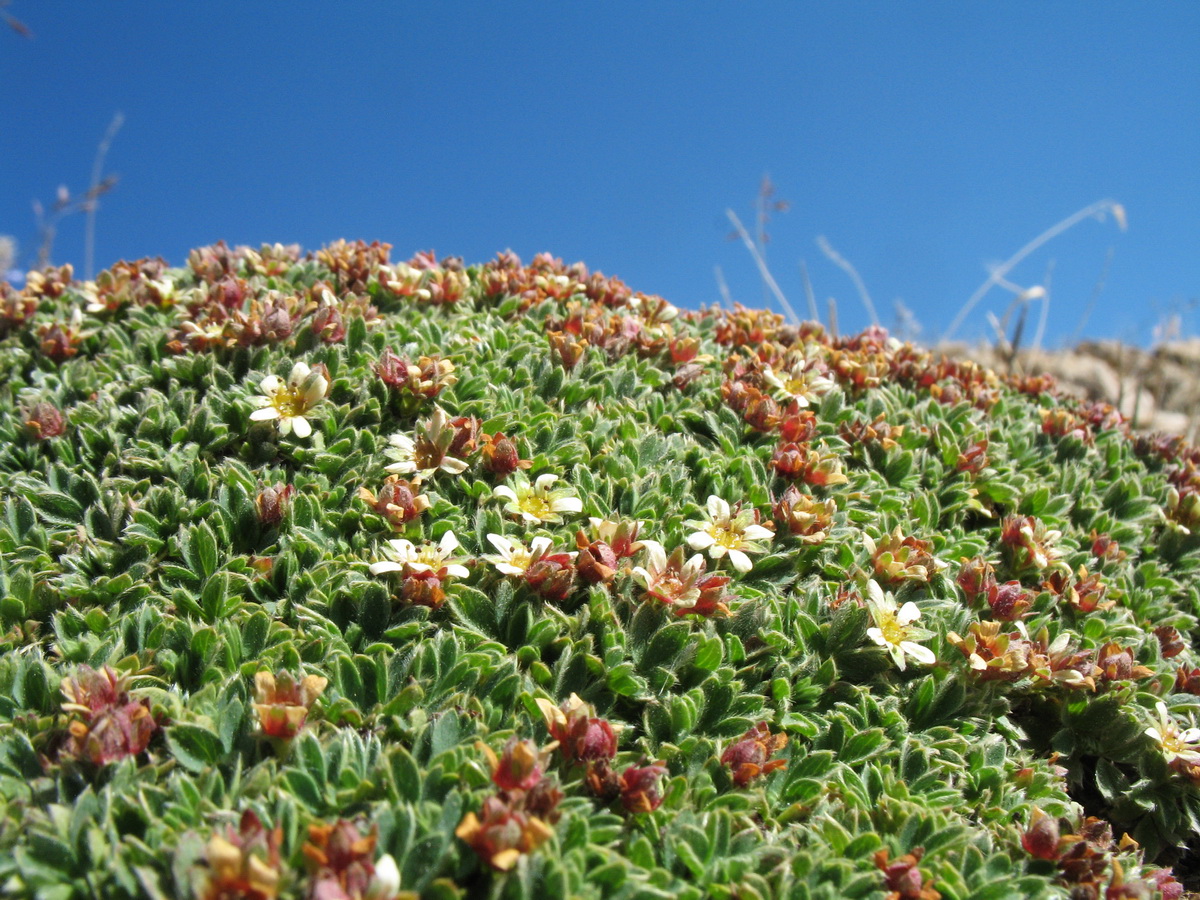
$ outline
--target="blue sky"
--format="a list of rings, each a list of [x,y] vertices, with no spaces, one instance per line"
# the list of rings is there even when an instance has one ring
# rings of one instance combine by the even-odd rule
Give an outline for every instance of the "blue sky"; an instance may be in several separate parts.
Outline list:
[[[748,252],[728,237],[727,206],[751,225],[759,182],[767,173],[790,208],[770,222],[769,264],[795,308],[806,308],[797,264],[806,259],[822,313],[835,296],[843,331],[868,323],[851,281],[814,243],[820,234],[859,270],[885,325],[894,326],[897,297],[914,313],[927,339],[938,336],[996,263],[1069,214],[1105,197],[1125,205],[1130,228],[1088,219],[1033,254],[1009,275],[1022,288],[1039,284],[1053,266],[1047,344],[1074,334],[1109,257],[1106,282],[1083,333],[1147,342],[1156,323],[1178,312],[1189,334],[1200,329],[1200,123],[1200,3],[474,3],[46,2],[15,0],[7,9],[35,32],[31,41],[0,31],[0,167],[0,231],[17,237],[27,261],[36,243],[30,200],[52,201],[59,184],[85,189],[97,143],[117,110],[126,116],[105,165],[122,179],[97,212],[96,263],[158,255],[181,265],[189,248],[223,239],[231,243],[296,242],[311,250],[339,237],[389,241],[398,259],[429,248],[479,263],[509,247],[526,259],[542,249],[622,278],[633,287],[691,308],[720,300],[713,267],[720,266],[734,298],[761,307],[764,294]],[[83,218],[62,221],[54,257],[83,267]],[[959,330],[964,337],[987,334],[986,309],[1001,314],[1013,294],[994,288]]]

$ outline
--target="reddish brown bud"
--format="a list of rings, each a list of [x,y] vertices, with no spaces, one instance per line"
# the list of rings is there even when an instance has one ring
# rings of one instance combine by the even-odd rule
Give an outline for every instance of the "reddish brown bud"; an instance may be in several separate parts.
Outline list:
[[[260,523],[268,527],[276,525],[281,522],[287,511],[290,504],[290,499],[295,492],[294,486],[280,483],[273,486],[267,487],[260,491],[256,498],[256,505]]]
[[[480,449],[484,468],[499,478],[505,478],[518,469],[529,469],[532,465],[531,461],[521,459],[516,443],[501,432],[494,435],[482,434]]]
[[[634,813],[650,812],[659,807],[663,799],[659,791],[661,778],[667,774],[667,769],[661,761],[644,767],[630,766],[619,776],[619,788],[622,805],[628,811]]]
[[[745,733],[741,739],[727,747],[720,759],[722,764],[731,768],[734,783],[739,787],[744,787],[753,779],[785,766],[788,761],[781,759],[769,759],[772,755],[785,747],[789,738],[784,734],[772,734],[765,722],[761,722]]]
[[[66,429],[63,415],[53,404],[41,401],[25,412],[26,419],[25,424],[31,436],[37,440],[42,440],[63,435]]]

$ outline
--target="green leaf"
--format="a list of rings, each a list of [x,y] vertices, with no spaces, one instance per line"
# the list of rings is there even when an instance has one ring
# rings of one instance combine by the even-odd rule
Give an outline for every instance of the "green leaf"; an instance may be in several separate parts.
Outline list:
[[[420,800],[422,792],[422,781],[420,771],[416,761],[404,746],[395,746],[389,755],[389,761],[393,785],[400,800],[415,803]]]
[[[283,777],[289,791],[311,810],[318,812],[324,810],[325,804],[318,782],[309,773],[299,770],[292,769],[285,772]]]
[[[223,753],[220,738],[205,727],[196,724],[182,723],[167,728],[165,734],[168,747],[176,760],[185,768],[198,774],[206,771],[222,759]]]
[[[215,534],[205,521],[193,526],[191,530],[193,543],[200,566],[200,573],[202,577],[207,579],[216,572],[218,565],[218,555],[217,542]]]

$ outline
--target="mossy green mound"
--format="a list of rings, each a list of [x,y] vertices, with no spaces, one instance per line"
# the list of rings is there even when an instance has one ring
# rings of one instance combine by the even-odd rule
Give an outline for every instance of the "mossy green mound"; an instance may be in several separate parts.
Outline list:
[[[427,254],[392,264],[387,246],[338,243],[307,257],[290,248],[196,250],[182,270],[152,260],[117,264],[90,284],[53,269],[0,292],[0,893],[36,897],[423,897],[952,898],[1177,896],[1200,821],[1199,659],[1200,455],[1176,439],[1133,436],[1111,409],[1061,399],[1046,380],[1006,381],[969,363],[941,360],[872,330],[846,339],[750,310],[688,312],[547,256],[468,267]]]

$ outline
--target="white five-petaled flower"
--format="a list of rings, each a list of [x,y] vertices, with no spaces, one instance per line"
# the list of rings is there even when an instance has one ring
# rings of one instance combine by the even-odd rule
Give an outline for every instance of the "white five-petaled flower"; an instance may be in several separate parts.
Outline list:
[[[704,557],[699,552],[684,562],[682,547],[677,548],[669,557],[662,543],[646,539],[643,543],[645,552],[645,566],[637,566],[632,569],[632,577],[647,593],[670,605],[682,607],[694,605],[701,593],[698,583],[705,570]]]
[[[536,536],[527,548],[522,542],[499,534],[489,533],[486,538],[499,552],[495,554],[486,555],[482,558],[491,563],[502,574],[518,576],[524,576],[527,570],[539,559],[551,551],[552,539],[546,536]],[[565,554],[572,558],[576,557],[576,551]]]
[[[447,531],[436,545],[428,543],[418,547],[406,539],[390,539],[383,552],[392,559],[370,564],[369,571],[374,575],[400,571],[411,573],[431,572],[440,577],[466,578],[470,573],[467,568],[451,559],[451,555],[460,545],[452,531]]]
[[[493,496],[506,500],[504,508],[509,513],[520,517],[528,524],[556,523],[562,521],[560,512],[582,513],[582,500],[568,487],[553,488],[559,476],[552,474],[542,474],[532,485],[522,471],[513,475],[513,486],[501,485],[494,489]]]
[[[1200,728],[1192,727],[1182,730],[1170,713],[1164,702],[1158,700],[1156,707],[1159,719],[1158,727],[1151,726],[1144,732],[1157,742],[1170,763],[1179,761],[1188,765],[1196,766],[1200,765]]]
[[[320,371],[314,371],[304,362],[296,362],[285,383],[275,374],[267,375],[260,383],[259,388],[262,396],[255,399],[260,407],[249,416],[254,421],[279,420],[279,431],[285,435],[293,431],[298,438],[307,438],[313,430],[305,415],[324,398],[329,386],[327,379]]]
[[[385,449],[385,454],[397,461],[385,467],[386,472],[398,474],[417,474],[419,478],[431,476],[439,470],[453,475],[460,474],[468,468],[468,462],[450,455],[456,433],[446,412],[439,406],[435,406],[432,416],[424,425],[417,426],[415,438],[398,432],[389,437],[390,447]]]
[[[885,594],[876,581],[869,581],[867,605],[875,625],[867,629],[868,636],[877,644],[884,647],[899,669],[905,670],[907,657],[923,665],[932,665],[936,660],[934,653],[914,640],[927,637],[928,633],[911,625],[922,615],[916,604],[910,601],[898,607],[891,593]]]
[[[836,386],[833,381],[805,359],[800,359],[788,367],[778,371],[768,368],[763,372],[763,378],[773,388],[777,398],[786,401],[795,401],[799,407],[806,407],[829,392]]]
[[[708,553],[709,557],[716,560],[728,555],[733,567],[740,573],[750,572],[753,564],[747,553],[766,553],[766,547],[760,542],[773,540],[774,531],[756,523],[756,512],[752,509],[744,509],[733,515],[729,503],[717,495],[710,495],[707,502],[707,510],[711,521],[691,520],[684,524],[697,530],[686,538],[688,545],[694,550]]]
[[[374,875],[365,895],[369,900],[394,900],[399,893],[401,882],[401,878],[397,863],[391,854],[384,854],[375,864]]]

